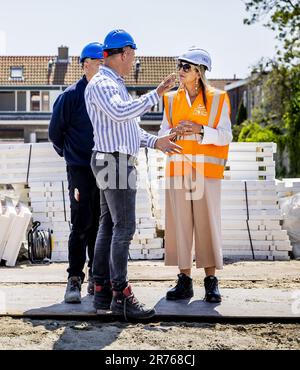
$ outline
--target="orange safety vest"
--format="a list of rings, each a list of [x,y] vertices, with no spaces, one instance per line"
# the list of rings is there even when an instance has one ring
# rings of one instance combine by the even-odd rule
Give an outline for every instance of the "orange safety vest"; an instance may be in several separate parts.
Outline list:
[[[199,135],[194,134],[185,136],[177,136],[176,143],[183,148],[182,154],[169,154],[167,158],[166,176],[182,176],[190,172],[193,167],[205,177],[212,178],[223,178],[225,165],[228,157],[229,145],[222,146],[218,146],[211,144],[201,144]],[[206,92],[207,100],[207,108],[205,108],[202,94],[199,94],[191,107],[187,102],[185,89],[180,89],[175,92],[170,92],[164,95],[164,104],[166,115],[171,128],[175,128],[182,121],[191,121],[195,123],[214,128],[218,126],[223,105],[225,99],[230,108],[229,98],[226,92],[209,87]]]

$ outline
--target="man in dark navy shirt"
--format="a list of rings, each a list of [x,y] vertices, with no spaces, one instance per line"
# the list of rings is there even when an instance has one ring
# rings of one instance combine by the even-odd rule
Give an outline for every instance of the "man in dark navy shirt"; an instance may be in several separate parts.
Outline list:
[[[86,109],[84,95],[87,84],[98,71],[103,57],[102,44],[95,42],[85,46],[81,53],[80,60],[84,74],[82,78],[63,92],[54,103],[53,112],[49,127],[49,137],[55,149],[59,155],[64,157],[67,164],[67,171],[71,209],[71,217],[72,229],[69,237],[68,250],[69,254],[68,283],[65,295],[65,303],[81,303],[81,285],[84,281],[85,275],[83,271],[86,259],[86,247],[88,251],[89,260],[88,264],[89,270],[88,293],[94,294],[94,282],[92,276],[92,267],[95,242],[99,223],[100,211],[100,205],[99,192],[90,165],[92,150],[94,145],[93,136],[93,129]]]

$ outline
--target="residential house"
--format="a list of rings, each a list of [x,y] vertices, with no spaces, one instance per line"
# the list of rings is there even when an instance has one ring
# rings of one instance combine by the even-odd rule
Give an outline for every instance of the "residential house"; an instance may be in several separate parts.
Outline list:
[[[48,126],[54,102],[58,96],[67,87],[72,84],[81,77],[82,71],[78,56],[69,56],[68,47],[60,46],[58,50],[58,56],[0,56],[0,139],[18,139],[27,142],[43,141],[48,140]],[[176,70],[176,57],[152,56],[138,56],[131,74],[125,80],[126,85],[133,97],[139,96],[157,87],[163,78]],[[141,122],[142,127],[153,132],[157,132],[162,118],[163,104],[161,100],[151,111],[143,116]],[[234,81],[234,79],[213,79],[209,82],[217,88],[224,89],[226,85]]]

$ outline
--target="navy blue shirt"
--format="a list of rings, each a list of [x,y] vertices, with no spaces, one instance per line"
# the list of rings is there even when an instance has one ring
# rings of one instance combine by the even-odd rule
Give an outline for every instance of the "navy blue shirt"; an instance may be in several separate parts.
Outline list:
[[[85,76],[84,77],[66,89],[56,100],[54,104],[52,117],[49,126],[49,137],[53,144],[54,148],[60,156],[63,156],[68,165],[84,166],[90,166],[91,155],[94,144],[93,135],[93,128],[86,109],[84,94],[88,82]]]

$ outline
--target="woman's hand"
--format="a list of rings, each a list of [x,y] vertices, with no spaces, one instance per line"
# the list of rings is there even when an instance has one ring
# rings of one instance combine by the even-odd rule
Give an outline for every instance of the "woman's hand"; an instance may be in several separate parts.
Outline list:
[[[178,135],[185,135],[200,134],[203,128],[204,127],[200,124],[197,124],[191,121],[181,121],[177,127],[175,128],[182,133],[178,133]]]

